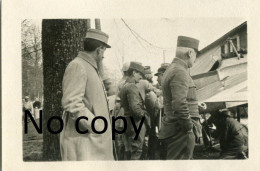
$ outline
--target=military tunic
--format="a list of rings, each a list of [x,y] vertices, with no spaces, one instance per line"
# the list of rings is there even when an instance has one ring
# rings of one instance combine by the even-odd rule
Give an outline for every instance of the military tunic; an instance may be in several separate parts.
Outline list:
[[[125,113],[124,114],[127,120],[127,130],[125,134],[126,142],[125,141],[126,148],[128,148],[131,153],[131,160],[138,160],[141,158],[145,135],[147,126],[147,121],[141,128],[141,130],[137,140],[134,140],[135,134],[135,132],[132,124],[130,118],[131,117],[134,119],[135,125],[139,126],[139,125],[143,116],[144,118],[147,114],[146,110],[145,110],[143,101],[139,91],[133,78],[127,78],[126,83],[122,89],[121,88],[120,94],[121,104],[124,109]]]
[[[187,63],[181,59],[175,58],[172,64],[168,67],[163,76],[162,81],[162,87],[164,102],[164,116],[162,120],[162,125],[161,129],[159,133],[159,139],[163,139],[167,153],[167,159],[188,159],[192,158],[194,148],[195,144],[195,136],[192,130],[194,123],[197,123],[190,118],[200,118],[197,101],[196,94],[196,88],[189,74],[188,69]]]

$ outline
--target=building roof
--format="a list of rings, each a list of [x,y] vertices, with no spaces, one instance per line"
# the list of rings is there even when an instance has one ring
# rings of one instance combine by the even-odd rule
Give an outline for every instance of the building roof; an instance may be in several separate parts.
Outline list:
[[[233,29],[218,39],[212,43],[201,50],[200,49],[200,54],[199,56],[207,51],[213,47],[219,44],[220,44],[230,37],[232,35],[240,31],[240,30],[247,29],[247,23],[245,20],[245,22]]]
[[[214,65],[219,66],[220,65],[221,57],[215,54],[216,52],[220,51],[221,46],[220,45],[227,40],[227,39],[235,34],[240,31],[243,30],[247,29],[247,22],[245,22],[230,31],[218,39],[201,50],[197,58],[193,67],[191,68],[190,73],[193,76],[203,73],[209,72],[212,68]],[[236,60],[232,59],[230,60],[226,59],[221,62],[230,65],[236,65],[236,63],[247,62],[246,59]],[[223,64],[222,68],[225,67]],[[211,49],[212,51],[212,52],[210,51]],[[229,64],[228,62],[229,60]]]

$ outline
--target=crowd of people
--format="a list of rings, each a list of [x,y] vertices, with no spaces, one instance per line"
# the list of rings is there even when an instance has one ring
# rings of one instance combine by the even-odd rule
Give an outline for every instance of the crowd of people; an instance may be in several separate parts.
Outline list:
[[[107,99],[106,88],[102,80],[99,69],[102,65],[105,50],[112,47],[108,44],[108,35],[100,30],[94,29],[89,29],[84,40],[84,50],[79,52],[78,56],[69,63],[67,67],[63,78],[62,87],[63,95],[62,100],[64,128],[60,135],[60,143],[62,160],[161,160],[192,159],[195,145],[203,143],[202,138],[202,127],[200,121],[200,112],[206,108],[198,103],[196,92],[196,87],[189,73],[189,69],[193,66],[198,52],[199,40],[192,38],[183,36],[179,36],[177,42],[176,54],[171,64],[163,63],[156,74],[158,83],[154,84],[152,79],[153,77],[150,66],[145,66],[138,62],[132,61],[124,64],[122,69],[123,73],[123,78],[119,81],[115,108],[111,116]],[[225,117],[227,119],[221,119],[221,124],[218,124],[219,119],[213,119],[213,124],[216,124],[221,145],[221,154],[222,158],[237,158],[238,154],[247,150],[247,145],[245,142],[245,134],[240,133],[242,129],[241,124]],[[99,115],[108,120],[113,116],[116,117],[120,116],[126,118],[127,123],[127,131],[123,134],[116,134],[116,139],[112,141],[111,124],[109,121],[107,125],[108,130],[102,134],[95,134],[91,125],[93,119],[95,122],[95,130],[102,130],[106,124],[101,120],[95,120]],[[75,131],[75,122],[79,122],[80,129],[84,130],[88,130],[88,134],[81,134]],[[120,119],[115,124],[117,130],[123,129],[123,124]],[[140,132],[136,140],[135,136],[135,130],[138,128]],[[77,120],[81,117],[85,117],[86,119]],[[225,153],[229,148],[232,152]],[[143,123],[142,127],[137,127]],[[223,111],[218,114],[222,115]]]

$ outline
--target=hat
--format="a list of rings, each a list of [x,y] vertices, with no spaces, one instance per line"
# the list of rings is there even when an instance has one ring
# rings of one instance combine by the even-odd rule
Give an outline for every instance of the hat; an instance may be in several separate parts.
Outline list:
[[[231,117],[231,113],[229,109],[225,108],[223,109],[221,109],[219,110],[220,114],[224,115],[222,116],[227,116]]]
[[[146,74],[152,74],[151,67],[149,66],[144,66],[145,75]]]
[[[128,71],[130,64],[130,62],[127,62],[123,64],[122,71],[124,72]]]
[[[164,63],[162,64],[161,65],[161,66],[158,70],[156,74],[153,75],[157,76],[160,74],[163,74],[166,70],[169,65],[168,63]]]
[[[129,68],[129,69],[133,69],[139,72],[143,75],[145,75],[145,71],[144,68],[140,63],[136,62],[131,62]]]
[[[199,40],[189,37],[182,36],[178,36],[177,45],[177,47],[185,47],[192,48],[198,52]]]
[[[107,44],[108,42],[108,40],[109,36],[105,33],[99,30],[95,29],[88,29],[86,35],[85,39],[86,38],[89,38],[97,40],[103,42],[106,46],[107,48],[111,48],[111,46]]]
[[[29,99],[29,97],[27,96],[25,96],[25,99]]]

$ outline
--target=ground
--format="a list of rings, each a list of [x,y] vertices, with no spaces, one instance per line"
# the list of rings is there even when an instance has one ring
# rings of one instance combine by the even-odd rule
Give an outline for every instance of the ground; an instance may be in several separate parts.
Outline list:
[[[23,135],[23,157],[24,161],[42,161],[42,154],[43,140],[43,136],[37,132],[32,123],[33,122],[29,122],[28,125],[28,134],[24,134]],[[219,151],[206,149],[204,145],[199,145],[195,147],[194,154],[194,159],[215,159],[218,157],[219,153]],[[37,124],[39,124],[39,120],[40,119],[36,120]],[[23,132],[24,133],[24,129]]]
[[[43,138],[42,134],[39,134],[34,127],[31,121],[30,123],[29,121],[28,126],[28,134],[25,134],[24,128],[24,124],[23,127],[23,160],[26,161],[41,161],[42,159],[42,152],[43,142]],[[39,119],[37,119],[36,122],[39,126]]]

